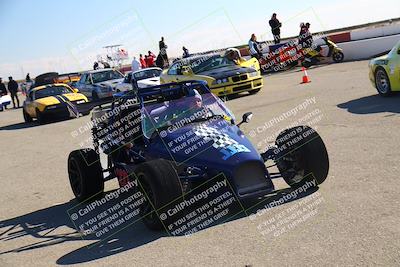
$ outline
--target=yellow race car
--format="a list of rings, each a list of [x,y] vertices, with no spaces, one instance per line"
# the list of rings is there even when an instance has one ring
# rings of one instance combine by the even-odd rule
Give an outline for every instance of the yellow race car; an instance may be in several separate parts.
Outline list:
[[[73,89],[67,84],[57,83],[53,84],[44,85],[32,88],[28,93],[23,105],[23,115],[25,122],[31,122],[34,117],[40,124],[44,123],[47,119],[63,117],[77,117],[79,114],[76,105],[88,102],[87,97],[79,93],[77,89]]]
[[[169,69],[163,71],[160,77],[160,83],[178,82],[188,80],[201,80],[206,81],[212,93],[218,96],[222,96],[236,94],[243,92],[248,92],[254,94],[260,91],[263,86],[263,79],[261,75],[259,63],[257,59],[253,58],[246,60],[241,57],[239,50],[230,48],[223,55],[219,54],[205,55],[187,58],[174,62]]]
[[[378,92],[382,96],[389,96],[392,92],[396,91],[400,91],[400,40],[392,49],[388,54],[371,60],[369,64],[369,77],[372,83]]]

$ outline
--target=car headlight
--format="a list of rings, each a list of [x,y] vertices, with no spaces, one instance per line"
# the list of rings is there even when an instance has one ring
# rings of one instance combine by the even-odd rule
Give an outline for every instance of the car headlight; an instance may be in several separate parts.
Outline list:
[[[224,78],[220,79],[216,79],[213,83],[214,84],[220,84],[227,83],[228,82],[228,78]]]
[[[375,63],[377,65],[387,65],[389,61],[390,60],[384,59],[380,59],[382,60],[376,60]]]
[[[259,75],[260,74],[256,71],[249,73],[249,77],[255,77]]]
[[[87,102],[84,100],[80,100],[75,102],[77,103],[75,104],[81,104]]]

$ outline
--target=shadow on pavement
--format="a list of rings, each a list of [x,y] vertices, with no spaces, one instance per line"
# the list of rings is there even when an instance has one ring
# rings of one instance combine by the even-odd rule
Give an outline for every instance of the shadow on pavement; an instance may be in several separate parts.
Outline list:
[[[35,121],[27,123],[28,122],[22,122],[4,126],[0,127],[0,131],[3,130],[19,130],[29,128],[37,127],[49,124],[57,123],[69,120],[72,118],[53,118],[55,119],[50,119],[48,120],[43,124],[42,125]]]
[[[372,95],[356,99],[337,105],[338,107],[343,109],[347,109],[348,112],[356,114],[366,114],[387,112],[400,113],[400,103],[399,105],[400,98],[400,94],[395,94],[389,97],[383,97],[378,94]]]
[[[22,129],[31,128],[39,125],[38,123],[34,122],[27,123],[23,122],[19,123],[4,126],[0,127],[0,130],[18,130]]]
[[[78,242],[82,241],[81,234],[75,228],[70,218],[67,213],[67,211],[78,204],[74,199],[69,202],[53,206],[40,210],[17,217],[5,220],[0,222],[0,241],[3,249],[7,247],[7,242],[24,237],[35,238],[33,243],[10,249],[1,251],[0,255],[7,254],[22,253],[26,251],[34,250],[52,246],[52,250],[57,250],[56,245],[68,242]],[[93,242],[78,249],[67,253],[58,259],[56,263],[60,265],[83,263],[88,262],[106,257],[139,247],[163,237],[168,237],[167,232],[157,232],[148,230],[141,221],[137,221],[111,237],[102,241],[93,235],[86,235],[85,240]],[[277,191],[272,195],[260,200],[250,203],[245,206],[246,212],[243,212],[222,223],[246,217],[251,214],[271,203],[279,200],[285,195],[290,194],[297,189],[288,188]],[[296,197],[287,200],[282,205],[315,193],[320,188],[316,187],[312,187],[305,192],[296,194]],[[117,199],[114,203],[109,203],[105,209],[116,203]]]

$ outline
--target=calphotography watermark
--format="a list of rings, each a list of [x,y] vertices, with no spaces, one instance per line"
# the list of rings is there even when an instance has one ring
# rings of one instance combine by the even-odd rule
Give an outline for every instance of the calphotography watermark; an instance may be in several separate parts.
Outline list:
[[[241,204],[227,178],[222,173],[198,186],[187,193],[183,198],[179,198],[160,210],[160,218],[169,234],[173,236],[180,235],[188,236],[203,229],[219,224],[228,220],[240,214],[244,214],[244,209]]]
[[[138,184],[138,180],[133,179],[117,190],[106,193],[103,197],[102,195],[94,196],[98,198],[91,199],[68,210],[68,215],[78,231],[80,232],[83,239],[92,239],[93,236],[100,240],[104,240],[127,227],[140,219],[140,209],[147,201],[144,195],[139,189]]]
[[[300,194],[305,194],[310,190],[316,186],[315,182],[311,181],[307,181],[304,185],[274,201],[267,204],[255,213],[249,216],[249,219],[257,223],[257,229],[262,237],[270,239],[271,238],[276,238],[293,230],[305,223],[318,214],[319,207],[325,200],[323,196],[318,191],[308,196],[301,199],[297,199]],[[273,208],[287,203],[293,200],[297,200],[295,202],[285,205],[275,211],[274,212]]]

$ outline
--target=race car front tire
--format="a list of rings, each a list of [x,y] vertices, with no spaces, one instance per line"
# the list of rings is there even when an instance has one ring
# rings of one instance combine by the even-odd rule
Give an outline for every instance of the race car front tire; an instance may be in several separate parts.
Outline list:
[[[143,163],[139,165],[135,171],[136,176],[139,181],[139,188],[145,196],[147,201],[141,207],[140,211],[143,222],[150,230],[165,230],[164,225],[169,224],[169,220],[165,219],[162,223],[159,216],[160,208],[177,199],[183,195],[182,187],[176,171],[168,161],[161,159]]]
[[[68,161],[68,172],[70,184],[72,190],[76,198],[80,203],[92,197],[101,195],[104,191],[104,181],[102,169],[99,156],[93,149],[82,149],[73,151],[69,154]]]
[[[324,182],[328,175],[329,169],[329,157],[324,142],[316,131],[307,126],[298,126],[296,127],[287,129],[279,134],[275,142],[277,147],[276,158],[277,167],[286,183],[292,187],[295,187],[300,184],[306,179],[315,180],[318,185]]]

